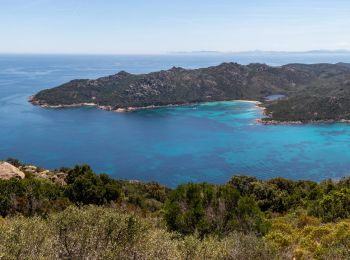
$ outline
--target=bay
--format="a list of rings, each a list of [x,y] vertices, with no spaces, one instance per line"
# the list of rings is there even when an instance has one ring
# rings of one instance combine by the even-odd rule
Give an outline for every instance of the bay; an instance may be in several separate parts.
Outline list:
[[[278,65],[295,62],[306,63],[329,62],[350,62],[350,55],[340,54],[251,55],[234,55],[122,55],[108,56],[88,55],[84,56],[64,55],[0,55],[0,159],[13,157],[25,162],[52,169],[57,167],[88,163],[98,172],[105,172],[117,178],[157,181],[173,187],[181,183],[191,181],[203,181],[217,183],[223,183],[235,174],[251,175],[266,179],[278,176],[295,179],[308,179],[319,181],[328,178],[337,179],[350,173],[350,126],[346,124],[313,124],[288,126],[260,125],[255,123],[255,119],[263,117],[261,111],[253,103],[241,102],[216,102],[178,107],[147,110],[130,113],[114,113],[91,108],[55,109],[45,109],[33,106],[27,102],[27,98],[41,89],[53,87],[75,78],[94,78],[115,73],[122,70],[134,73],[144,73],[179,66],[186,68],[206,67],[232,61],[244,64],[252,62],[262,62],[274,65]]]

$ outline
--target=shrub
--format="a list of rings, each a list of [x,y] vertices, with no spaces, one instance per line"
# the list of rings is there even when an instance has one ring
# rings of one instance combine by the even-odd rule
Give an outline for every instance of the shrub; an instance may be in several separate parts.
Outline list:
[[[250,198],[240,196],[238,191],[230,185],[212,185],[203,183],[201,184],[191,184],[181,185],[171,193],[165,207],[165,219],[170,230],[177,231],[183,234],[191,234],[198,232],[200,236],[213,233],[224,235],[232,231],[237,230],[244,232],[248,232],[265,233],[268,226],[260,210],[254,201]]]
[[[111,209],[92,206],[88,206],[80,209],[76,207],[70,207],[60,213],[53,215],[49,221],[52,226],[57,242],[56,249],[59,253],[59,258],[68,259],[122,259],[131,258],[136,252],[136,246],[143,235],[145,231],[145,227],[138,218],[136,218],[131,215],[118,213],[115,209]]]
[[[22,180],[13,179],[9,180],[0,180],[0,214],[3,216],[20,213],[26,216],[32,216],[36,214],[45,216],[54,211],[60,211],[67,207],[70,203],[68,199],[64,197],[64,187],[53,183],[49,180],[43,179],[26,178]]]
[[[117,182],[108,176],[104,174],[98,175],[93,172],[91,168],[87,165],[83,165],[81,166],[75,166],[73,169],[69,170],[66,179],[68,186],[66,190],[66,193],[70,200],[77,204],[91,204],[102,205],[111,201],[117,200],[120,196],[120,188]]]
[[[343,189],[339,191],[334,191],[323,197],[319,202],[319,217],[320,217],[325,221],[334,221],[338,219],[350,217],[350,190],[348,189]]]
[[[54,236],[46,222],[42,219],[38,217],[31,218],[19,217],[8,219],[0,222],[0,259],[55,259],[55,249],[51,246],[55,243]]]

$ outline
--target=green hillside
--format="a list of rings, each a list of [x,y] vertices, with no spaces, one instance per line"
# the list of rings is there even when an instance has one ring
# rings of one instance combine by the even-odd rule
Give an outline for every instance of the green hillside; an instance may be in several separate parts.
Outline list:
[[[79,106],[88,104],[97,106],[104,109],[113,110],[153,106],[176,105],[199,102],[233,100],[241,99],[248,100],[257,100],[263,102],[269,117],[264,121],[299,121],[303,122],[332,120],[337,121],[350,119],[350,68],[349,64],[340,63],[336,64],[290,64],[278,67],[274,67],[263,64],[256,64],[242,65],[235,63],[224,63],[217,66],[199,69],[184,69],[175,67],[171,69],[147,74],[134,75],[123,71],[113,75],[93,80],[84,79],[74,80],[57,87],[41,91],[30,99],[33,104],[49,107]],[[283,94],[285,98],[270,102],[266,101],[265,97],[273,94]]]

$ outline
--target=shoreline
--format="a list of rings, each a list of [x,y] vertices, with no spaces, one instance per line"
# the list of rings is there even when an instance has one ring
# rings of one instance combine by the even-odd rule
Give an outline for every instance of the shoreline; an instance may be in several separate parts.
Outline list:
[[[41,103],[33,99],[35,97],[31,96],[27,99],[31,104],[45,108],[50,108],[54,109],[61,108],[68,108],[91,107],[95,107],[102,110],[119,113],[133,112],[142,110],[164,108],[178,107],[185,106],[203,104],[207,103],[216,102],[242,102],[254,104],[256,108],[262,110],[263,115],[266,116],[264,121],[264,118],[259,118],[254,121],[258,124],[265,125],[294,125],[317,124],[322,124],[343,123],[350,124],[350,120],[345,119],[335,120],[331,119],[327,120],[312,120],[304,122],[300,121],[281,121],[270,119],[266,119],[270,117],[266,114],[266,109],[261,101],[253,100],[233,100],[213,101],[209,101],[190,103],[177,104],[159,105],[152,105],[140,107],[136,107],[114,108],[111,106],[105,106],[90,102],[80,103],[65,105],[50,105]]]
[[[256,119],[255,122],[264,125],[298,125],[317,124],[332,124],[339,123],[346,124],[350,124],[350,120],[346,119],[335,120],[331,119],[327,120],[312,120],[304,122],[300,121],[287,121],[269,120],[263,120],[263,118],[259,119]]]
[[[32,104],[36,106],[39,106],[43,108],[50,108],[54,109],[61,108],[67,108],[90,107],[95,107],[102,110],[114,112],[132,112],[142,110],[151,109],[176,107],[193,105],[209,103],[214,102],[242,102],[251,103],[255,104],[257,108],[260,108],[265,109],[259,105],[263,105],[260,101],[250,100],[233,100],[211,101],[198,102],[188,103],[177,104],[159,105],[152,105],[140,107],[131,107],[133,106],[122,108],[114,108],[111,106],[98,105],[98,104],[90,102],[78,103],[66,105],[60,104],[62,105],[50,105],[46,103],[41,103],[38,101],[34,100],[34,96],[30,96],[29,98],[28,96],[28,101]]]

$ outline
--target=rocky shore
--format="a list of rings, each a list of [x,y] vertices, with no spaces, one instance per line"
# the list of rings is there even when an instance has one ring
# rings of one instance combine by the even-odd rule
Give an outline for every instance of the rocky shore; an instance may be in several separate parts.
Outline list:
[[[38,101],[33,98],[33,96],[28,97],[28,101],[34,105],[39,106],[43,108],[54,108],[52,109],[61,108],[66,108],[89,107],[95,107],[99,109],[114,112],[132,112],[136,111],[149,109],[166,108],[174,107],[187,106],[199,104],[207,103],[209,102],[198,102],[188,103],[174,104],[162,105],[156,106],[158,105],[153,105],[137,107],[114,108],[111,106],[106,106],[100,105],[93,103],[78,103],[66,105],[65,104],[55,105],[50,105],[46,103]],[[264,108],[261,103],[260,101],[248,100],[229,100],[225,101],[209,101],[212,102],[244,102],[251,103],[255,104],[257,108],[265,109]]]
[[[269,125],[293,125],[312,124],[327,124],[340,123],[344,123],[349,124],[350,122],[350,120],[343,119],[339,120],[319,120],[301,121],[284,121],[270,120],[266,118],[261,118],[263,119],[256,119],[256,122],[260,124]]]
[[[95,103],[80,103],[65,105],[66,104],[54,105],[50,105],[46,103],[42,103],[34,99],[32,95],[27,100],[34,105],[39,106],[43,108],[51,108],[55,109],[60,108],[66,108],[89,107],[95,107],[102,110],[121,113],[126,112],[131,112],[149,109],[165,108],[185,106],[207,103],[208,102],[201,102],[178,104],[173,104],[158,106],[154,105],[137,107],[114,108],[111,106],[105,106],[99,105]],[[343,123],[350,123],[350,120],[345,119],[335,120],[331,119],[327,120],[319,120],[299,121],[301,120],[293,121],[281,121],[268,118],[272,115],[268,114],[263,102],[252,100],[229,100],[227,101],[211,101],[214,102],[244,102],[251,103],[255,104],[256,108],[261,109],[263,114],[266,117],[259,119],[255,119],[256,123],[266,125],[290,125],[313,124],[320,124]]]
[[[43,102],[40,101],[35,99],[34,96],[30,96],[29,98],[28,96],[28,100],[31,104],[45,108],[70,108],[87,106],[94,107],[100,107],[96,104],[91,102],[91,103],[86,102],[84,103],[63,104],[57,105],[51,105],[47,103]],[[102,110],[102,107],[101,108]]]
[[[46,179],[51,181],[57,184],[66,185],[65,179],[67,174],[63,172],[57,171],[52,171],[38,167],[33,165],[29,165],[21,164],[16,161],[0,161],[0,179],[6,180],[15,178],[16,179],[24,179],[28,174],[36,178]]]
[[[265,120],[264,118],[262,119],[256,119],[256,122],[260,124],[267,125],[299,125],[304,123],[300,121],[283,121],[269,120]]]

